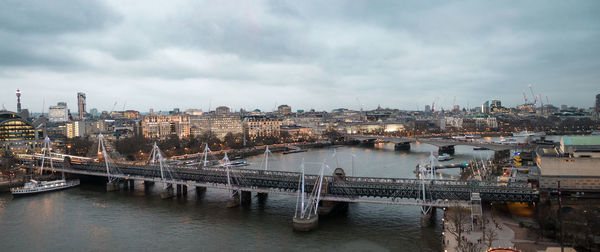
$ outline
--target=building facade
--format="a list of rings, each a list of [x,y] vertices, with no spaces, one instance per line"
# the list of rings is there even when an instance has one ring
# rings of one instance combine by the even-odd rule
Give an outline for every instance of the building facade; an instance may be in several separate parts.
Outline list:
[[[281,121],[264,117],[247,117],[244,121],[245,126],[247,130],[247,134],[249,138],[266,137],[280,137]]]
[[[85,93],[81,92],[79,92],[77,93],[78,103],[78,112],[79,120],[84,120],[85,117],[87,112],[86,111],[86,97]]]
[[[191,125],[191,135],[197,136],[209,131],[215,134],[218,138],[223,139],[227,133],[238,134],[243,132],[242,122],[239,116],[232,114],[203,114],[205,115],[191,117],[190,123]]]
[[[49,107],[48,118],[50,122],[67,122],[69,118],[68,117],[68,111],[67,104],[64,102],[60,102],[55,106],[53,106]]]
[[[0,111],[0,145],[4,148],[19,152],[31,148],[35,147],[41,131],[36,131],[33,125],[16,113],[7,111]]]
[[[142,133],[144,137],[149,138],[156,138],[163,139],[171,135],[175,135],[180,138],[184,138],[190,136],[190,116],[182,114],[172,115],[166,115],[152,114],[144,117],[142,121]]]

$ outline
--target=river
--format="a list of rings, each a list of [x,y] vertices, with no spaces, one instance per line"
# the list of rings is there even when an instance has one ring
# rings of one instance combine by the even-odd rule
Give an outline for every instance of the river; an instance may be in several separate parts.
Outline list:
[[[14,199],[9,193],[0,194],[0,251],[138,251],[142,250],[157,251],[223,251],[227,250],[302,251],[326,250],[355,251],[441,251],[441,212],[437,213],[435,225],[422,228],[419,207],[351,203],[348,212],[342,215],[320,218],[318,230],[308,233],[293,232],[291,223],[295,205],[295,198],[271,194],[265,202],[259,202],[254,194],[251,205],[230,209],[225,207],[227,191],[210,189],[199,199],[192,190],[185,198],[161,199],[159,193],[161,186],[157,184],[145,189],[143,183],[136,183],[135,189],[116,192],[105,192],[103,186],[86,184],[73,189]],[[317,174],[323,161],[328,165],[327,175],[335,168],[342,167],[348,175],[382,177],[398,177],[415,178],[414,169],[418,163],[425,162],[432,151],[436,152],[437,148],[424,144],[412,144],[410,152],[394,151],[393,144],[379,144],[374,147],[349,146],[315,149],[306,152],[285,155],[276,153],[269,156],[269,169],[291,171],[298,171],[303,158],[309,173]],[[468,161],[473,158],[488,158],[494,154],[490,151],[474,151],[469,146],[456,146],[455,159],[448,163]],[[248,168],[263,168],[264,156],[255,156],[246,160],[251,164]],[[437,175],[445,179],[456,178],[458,171],[446,170]]]

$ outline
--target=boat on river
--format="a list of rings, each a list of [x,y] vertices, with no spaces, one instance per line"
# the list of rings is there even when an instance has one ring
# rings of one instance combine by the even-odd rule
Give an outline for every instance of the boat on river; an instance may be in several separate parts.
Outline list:
[[[60,190],[78,186],[80,183],[79,179],[72,180],[68,180],[62,179],[50,181],[38,181],[33,179],[28,182],[27,181],[23,187],[16,187],[10,189],[13,196],[21,196],[47,192]]]
[[[522,131],[513,133],[513,136],[516,137],[529,137],[540,136],[544,136],[547,134],[544,132],[530,132],[526,130]]]
[[[451,160],[454,158],[448,154],[444,153],[440,155],[439,155],[437,159],[439,161],[446,161]]]

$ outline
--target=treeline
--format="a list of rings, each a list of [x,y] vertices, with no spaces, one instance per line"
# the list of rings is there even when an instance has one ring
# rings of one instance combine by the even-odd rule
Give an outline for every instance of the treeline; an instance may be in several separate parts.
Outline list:
[[[141,136],[120,139],[115,142],[115,149],[128,160],[145,160],[150,158],[150,152],[155,141],[163,153],[167,156],[173,156],[196,153],[202,152],[206,143],[212,151],[216,151],[226,149],[239,149],[247,147],[293,142],[292,136],[283,131],[280,137],[272,136],[260,136],[252,139],[248,138],[244,147],[244,137],[242,133],[237,134],[231,133],[227,133],[222,140],[215,135],[212,131],[207,131],[200,135],[196,136],[191,136],[181,139],[174,135],[162,140],[158,140],[148,139]]]

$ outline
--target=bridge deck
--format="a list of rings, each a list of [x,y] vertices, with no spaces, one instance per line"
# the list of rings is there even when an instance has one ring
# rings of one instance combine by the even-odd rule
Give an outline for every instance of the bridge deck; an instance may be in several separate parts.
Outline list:
[[[472,192],[480,193],[482,201],[529,202],[538,201],[539,193],[524,183],[505,183],[445,180],[425,180],[425,185],[428,201],[424,202],[418,201],[422,196],[423,181],[419,179],[401,178],[347,177],[325,176],[325,186],[326,190],[322,195],[324,200],[352,202],[364,202],[394,204],[405,204],[447,206],[451,204],[461,204],[470,200]],[[111,170],[111,176],[117,178],[183,184],[191,186],[202,186],[214,188],[276,193],[294,195],[298,189],[301,174],[296,172],[270,171],[247,169],[230,169],[231,186],[228,185],[227,170],[223,168],[191,169],[187,167],[178,166],[170,167],[169,178],[165,180],[161,179],[160,167],[154,166],[143,166],[121,165]],[[56,171],[77,174],[96,176],[108,176],[105,165],[96,163],[81,165],[73,165],[65,167],[55,168]],[[317,175],[306,175],[305,192],[311,193],[318,178]]]

